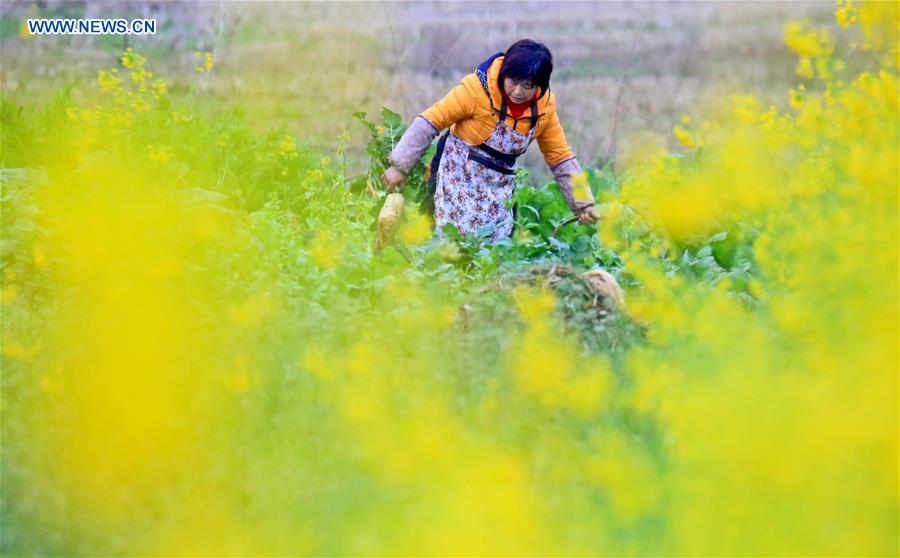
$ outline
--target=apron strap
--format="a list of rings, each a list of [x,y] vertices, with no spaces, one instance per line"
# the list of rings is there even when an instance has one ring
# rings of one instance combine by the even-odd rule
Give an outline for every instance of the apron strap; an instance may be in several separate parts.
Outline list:
[[[530,108],[531,108],[530,126],[529,130],[534,129],[536,125],[538,118],[538,114],[537,101],[533,101]],[[507,114],[507,104],[505,98],[502,100],[499,118],[499,122],[505,122]]]
[[[501,152],[493,148],[486,143],[481,143],[478,147],[492,157],[511,167],[515,165],[518,154],[510,154]]]
[[[449,129],[439,138],[436,149],[430,164],[430,174],[427,185],[427,195],[420,202],[425,209],[432,218],[434,217],[435,208],[434,197],[436,193],[437,183],[437,177],[446,142],[450,133]]]
[[[479,148],[495,159],[511,167],[515,165],[516,159],[522,154],[510,154],[501,152],[491,147],[485,141],[476,147]],[[536,100],[531,103],[530,130],[533,130],[536,125],[538,119],[537,108],[537,102]],[[504,123],[506,118],[508,109],[505,96],[501,103],[499,119],[499,123]],[[472,155],[470,146],[470,158],[484,164],[484,158],[480,156],[476,153]],[[511,174],[510,170],[498,168],[494,165],[488,167],[506,174]]]
[[[516,171],[514,169],[501,166],[491,159],[478,154],[470,149],[467,156],[467,160],[473,160],[494,171],[506,175],[515,175]]]

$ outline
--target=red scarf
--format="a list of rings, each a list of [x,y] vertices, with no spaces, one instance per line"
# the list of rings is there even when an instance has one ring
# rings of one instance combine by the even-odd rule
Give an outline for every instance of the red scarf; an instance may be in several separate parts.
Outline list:
[[[539,87],[531,99],[520,103],[515,103],[511,101],[502,88],[501,89],[501,93],[507,104],[509,114],[514,118],[519,118],[531,104],[535,100],[538,98],[540,91]]]

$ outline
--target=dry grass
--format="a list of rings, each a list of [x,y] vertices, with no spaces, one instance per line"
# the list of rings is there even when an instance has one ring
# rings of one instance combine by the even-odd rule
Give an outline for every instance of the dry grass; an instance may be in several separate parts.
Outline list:
[[[218,111],[238,102],[258,128],[284,127],[324,153],[333,152],[338,134],[347,128],[355,136],[350,151],[352,167],[365,165],[362,131],[351,122],[351,112],[391,107],[409,119],[445,94],[467,72],[488,55],[525,36],[543,40],[555,54],[554,87],[560,102],[560,115],[570,142],[583,163],[598,165],[615,158],[621,139],[641,130],[671,136],[670,127],[710,89],[741,87],[780,105],[784,100],[774,94],[794,82],[793,61],[781,42],[784,21],[800,17],[830,19],[830,2],[639,2],[404,2],[400,3],[352,2],[311,3],[289,2],[180,2],[163,5],[164,14],[145,2],[109,3],[87,2],[85,15],[129,13],[172,20],[172,27],[153,37],[131,42],[136,48],[148,53],[159,72],[173,78],[174,92],[200,91],[209,96],[209,110]],[[3,95],[31,100],[74,78],[92,79],[97,68],[114,64],[120,43],[79,37],[44,37],[28,40],[9,35],[3,39],[2,80]],[[193,74],[194,49],[215,50],[216,64],[212,73],[201,78]],[[30,3],[4,2],[3,17],[8,22],[29,13]],[[549,176],[536,147],[524,161],[540,180]]]

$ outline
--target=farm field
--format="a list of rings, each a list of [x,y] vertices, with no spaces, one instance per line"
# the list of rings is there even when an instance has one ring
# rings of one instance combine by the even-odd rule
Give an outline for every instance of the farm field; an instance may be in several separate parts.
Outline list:
[[[544,4],[522,3],[518,12],[471,3],[415,3],[174,3],[158,19],[181,23],[126,45],[104,38],[29,36],[15,22],[27,17],[101,17],[109,3],[3,3],[0,113],[0,357],[0,554],[8,556],[544,555],[896,555],[898,548],[898,416],[900,108],[900,9],[895,2],[674,4],[565,2],[551,15]],[[407,178],[402,219],[394,236],[380,237],[375,222],[387,195],[379,179],[407,124],[483,57],[532,32],[545,36],[559,62],[553,80],[558,99],[572,99],[559,116],[586,169],[575,185],[593,191],[602,217],[596,225],[578,225],[534,147],[516,174],[516,233],[491,245],[480,235],[436,230],[422,206],[428,152]],[[127,2],[137,14],[157,3]]]

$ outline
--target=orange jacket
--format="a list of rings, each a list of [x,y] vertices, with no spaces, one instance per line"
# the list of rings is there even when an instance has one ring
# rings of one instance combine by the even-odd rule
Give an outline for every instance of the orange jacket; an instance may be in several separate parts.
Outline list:
[[[486,140],[497,125],[502,100],[498,76],[504,58],[501,54],[488,65],[484,64],[477,70],[467,75],[442,99],[420,114],[440,132],[449,126],[452,133],[470,145],[479,145]],[[547,164],[552,167],[575,156],[568,145],[556,112],[555,94],[550,90],[537,101],[538,119],[535,130],[535,137]],[[529,106],[518,119],[507,114],[506,123],[520,133],[528,134],[532,110]],[[482,82],[483,78],[490,92],[488,97]]]

